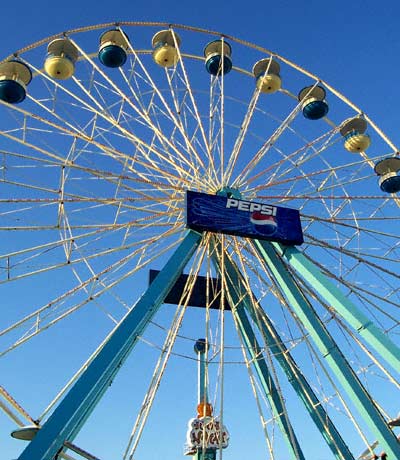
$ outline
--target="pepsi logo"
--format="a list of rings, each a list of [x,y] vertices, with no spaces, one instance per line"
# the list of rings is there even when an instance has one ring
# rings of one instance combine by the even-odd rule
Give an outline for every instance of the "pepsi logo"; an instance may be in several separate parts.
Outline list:
[[[273,235],[277,230],[277,223],[274,217],[269,215],[264,214],[259,211],[256,211],[251,214],[250,219],[251,223],[255,225],[258,231],[264,234]]]

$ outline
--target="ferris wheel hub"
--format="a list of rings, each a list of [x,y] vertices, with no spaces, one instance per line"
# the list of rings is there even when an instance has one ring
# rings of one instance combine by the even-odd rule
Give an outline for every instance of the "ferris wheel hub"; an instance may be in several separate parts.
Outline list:
[[[241,199],[242,197],[242,195],[239,189],[233,187],[227,186],[224,187],[217,191],[216,195],[220,196],[224,196],[228,198],[232,198]]]

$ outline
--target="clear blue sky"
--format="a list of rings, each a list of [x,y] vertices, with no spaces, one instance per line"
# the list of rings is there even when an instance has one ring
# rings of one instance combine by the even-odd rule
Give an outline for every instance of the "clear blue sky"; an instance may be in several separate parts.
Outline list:
[[[400,5],[396,0],[378,2],[366,0],[318,2],[314,0],[303,1],[251,2],[234,0],[227,2],[214,2],[207,0],[201,2],[138,0],[133,1],[71,0],[67,2],[43,1],[30,2],[23,0],[19,3],[8,1],[2,5],[1,13],[3,20],[0,30],[1,56],[5,56],[33,42],[62,31],[88,25],[118,21],[160,21],[191,25],[222,32],[266,47],[295,62],[321,77],[359,106],[375,121],[396,144],[400,143],[398,108],[400,104],[400,45],[398,21]],[[137,460],[149,460],[155,458],[183,458],[180,451],[175,453],[168,448],[169,439],[162,437],[164,424],[168,425],[168,418],[173,416],[175,406],[182,401],[167,401],[168,389],[179,384],[171,377],[167,377],[160,410],[167,414],[164,420],[154,421],[159,438],[153,439],[151,434],[145,433],[146,441],[153,444],[154,451],[146,451]],[[90,437],[92,450],[103,460],[111,459],[113,449],[96,433],[95,424],[86,429]],[[68,364],[73,369],[81,362],[79,338],[72,329],[64,332],[71,342],[71,353]],[[261,438],[250,438],[239,430],[240,442],[246,446],[240,454],[260,459],[264,457],[260,446],[254,447],[254,456],[247,443],[258,442]],[[15,458],[19,449],[1,432],[0,450],[3,459]],[[182,402],[194,399],[189,393],[195,383],[196,373],[194,363],[185,382],[178,382],[183,388]],[[64,375],[57,348],[48,351],[48,359],[54,359],[54,365],[60,373],[59,381],[67,380],[69,373]],[[119,419],[107,410],[107,396],[100,409],[100,414],[118,430]],[[15,359],[19,365],[34,358],[34,351],[17,352]],[[46,380],[45,365],[40,379],[28,389],[32,394]],[[127,374],[123,374],[116,386],[121,389],[131,385]],[[95,340],[89,332],[85,345],[94,348]],[[95,327],[107,329],[103,317],[99,316]],[[93,318],[83,316],[82,321],[92,325]],[[184,443],[186,426],[182,426],[181,439]],[[318,457],[318,446],[313,446],[314,458]],[[23,393],[21,380],[16,392]],[[149,371],[146,363],[141,363],[144,372]],[[5,419],[1,413],[0,428]],[[125,401],[119,401],[122,411]],[[238,424],[246,425],[247,418]],[[126,426],[122,437],[127,437]],[[286,460],[285,456],[275,460]],[[230,454],[232,459],[238,455]],[[74,352],[77,357],[74,363]]]

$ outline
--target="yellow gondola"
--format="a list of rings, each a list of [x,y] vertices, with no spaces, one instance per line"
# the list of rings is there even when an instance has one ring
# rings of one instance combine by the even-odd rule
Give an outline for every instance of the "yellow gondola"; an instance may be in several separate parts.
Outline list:
[[[45,61],[44,68],[47,74],[53,78],[61,80],[65,80],[69,78],[74,74],[75,68],[75,63],[78,57],[78,51],[74,45],[66,38],[59,38],[50,42],[47,49],[48,53]]]
[[[179,59],[179,55],[176,47],[180,45],[181,41],[180,37],[176,33],[171,30],[163,30],[156,33],[153,37],[152,41],[153,53],[153,58],[156,63],[161,66],[166,68],[175,66]]]
[[[276,92],[281,88],[280,67],[279,63],[271,58],[266,58],[259,61],[254,65],[253,69],[253,73],[256,79],[256,83],[257,87],[262,93],[271,94]]]

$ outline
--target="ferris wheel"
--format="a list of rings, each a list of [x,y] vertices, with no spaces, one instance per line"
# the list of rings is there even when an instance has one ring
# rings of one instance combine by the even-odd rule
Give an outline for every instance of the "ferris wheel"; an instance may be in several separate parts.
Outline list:
[[[0,280],[3,298],[0,340],[0,374],[1,442],[18,459],[140,459],[189,455],[199,460],[230,459],[240,454],[278,460],[400,458],[399,427],[399,365],[400,156],[395,145],[364,112],[322,79],[272,51],[218,32],[164,23],[123,22],[80,28],[41,40],[17,52],[0,63]]]

